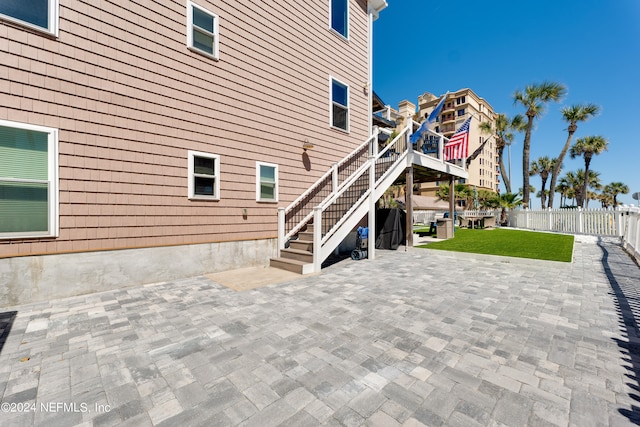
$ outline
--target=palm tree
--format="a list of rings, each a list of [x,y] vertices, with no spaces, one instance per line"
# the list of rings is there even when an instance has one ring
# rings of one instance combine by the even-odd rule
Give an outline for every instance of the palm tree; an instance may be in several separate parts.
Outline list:
[[[609,185],[605,185],[601,194],[598,195],[598,199],[601,203],[602,208],[607,208],[612,205],[613,205],[614,201],[614,198],[610,191]]]
[[[507,209],[511,210],[518,206],[522,204],[522,199],[519,198],[517,194],[509,193],[504,193],[499,196],[498,200],[498,204],[501,209],[500,225],[508,225]]]
[[[564,196],[564,204],[561,199],[560,203],[560,207],[568,207],[567,201],[571,198],[573,206],[573,201],[576,197],[576,188],[579,184],[575,172],[568,172],[564,177],[560,178],[560,184],[558,184],[558,187],[563,189],[563,192],[560,197]]]
[[[530,175],[540,175],[542,183],[540,192],[541,204],[541,208],[545,210],[546,204],[546,195],[552,193],[545,190],[547,181],[550,173],[554,169],[557,159],[551,159],[547,156],[543,156],[536,160],[531,165]]]
[[[576,206],[582,207],[578,202],[584,200],[584,190],[585,172],[583,169],[579,169],[575,172],[568,172],[563,179],[570,185],[569,198],[576,198]],[[599,189],[602,188],[598,172],[591,170],[588,171],[587,188]]]
[[[465,205],[468,206],[470,200],[473,200],[473,190],[469,186],[465,184],[458,183],[454,185],[454,199],[457,201],[464,201]],[[436,191],[435,195],[438,197],[438,200],[448,201],[449,199],[450,189],[448,184],[442,184]]]
[[[572,158],[583,156],[585,164],[584,181],[580,195],[581,196],[577,201],[578,206],[584,207],[584,198],[586,197],[587,193],[589,170],[590,163],[594,155],[598,155],[604,151],[606,151],[608,147],[608,142],[603,136],[588,136],[583,138],[578,139],[575,144],[571,147],[570,152],[571,159]]]
[[[489,134],[495,138],[501,176],[507,193],[511,193],[511,183],[504,164],[504,159],[503,155],[505,147],[510,146],[514,138],[514,132],[518,132],[524,130],[525,123],[523,115],[517,115],[510,119],[504,114],[497,114],[493,125],[491,121],[484,121],[480,123],[479,128],[482,133]]]
[[[544,82],[540,84],[534,84],[526,86],[524,91],[517,90],[514,95],[514,101],[523,105],[526,110],[525,114],[528,120],[526,126],[523,147],[523,204],[528,208],[529,202],[529,170],[530,150],[531,136],[534,120],[542,115],[545,105],[551,101],[558,101],[566,94],[566,87],[560,83],[550,82]]]
[[[615,207],[618,205],[617,198],[617,194],[629,194],[629,187],[625,184],[621,182],[614,182],[604,187],[607,189],[610,195],[611,193],[613,206]]]
[[[569,193],[573,191],[571,187],[566,179],[567,178],[561,178],[557,186],[556,185],[556,190],[560,195],[560,207],[563,207],[565,205],[567,198],[572,198],[576,196],[574,194],[570,196],[569,197]]]
[[[600,107],[594,104],[582,104],[580,105],[573,105],[570,107],[564,107],[561,111],[564,120],[569,123],[568,129],[568,137],[559,156],[557,157],[558,161],[555,166],[551,174],[550,193],[549,207],[553,208],[553,195],[555,192],[556,183],[562,167],[562,163],[571,144],[572,138],[578,127],[576,123],[586,121],[598,114],[600,110]]]

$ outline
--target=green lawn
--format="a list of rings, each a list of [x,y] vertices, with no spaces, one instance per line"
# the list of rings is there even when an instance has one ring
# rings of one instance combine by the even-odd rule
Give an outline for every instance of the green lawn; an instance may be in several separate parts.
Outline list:
[[[484,230],[480,229],[462,229],[456,228],[454,238],[418,246],[424,248],[473,253],[548,260],[567,262],[571,262],[574,236],[558,234],[507,229],[501,228]]]

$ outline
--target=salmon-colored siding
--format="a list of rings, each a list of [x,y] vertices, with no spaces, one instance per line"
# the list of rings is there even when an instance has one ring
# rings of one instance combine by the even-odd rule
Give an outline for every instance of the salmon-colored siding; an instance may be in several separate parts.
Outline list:
[[[369,134],[368,95],[364,89],[368,81],[368,20],[366,0],[350,1],[348,41],[329,29],[329,1],[194,1],[219,17],[219,61],[199,54],[187,48],[187,0],[93,2],[60,0],[59,38],[0,19],[0,119],[59,129],[59,237],[35,239],[0,239],[0,257],[37,254],[274,238],[277,232],[276,207],[288,205],[335,162],[365,140]],[[220,155],[220,201],[188,200],[188,150]],[[349,85],[349,133],[330,128],[330,76]],[[256,203],[256,161],[279,165],[279,203]],[[315,146],[304,159],[302,145],[307,139]]]

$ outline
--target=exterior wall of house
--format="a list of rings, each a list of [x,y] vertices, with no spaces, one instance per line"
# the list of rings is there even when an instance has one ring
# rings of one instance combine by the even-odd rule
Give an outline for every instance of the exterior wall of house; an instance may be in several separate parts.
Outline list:
[[[112,250],[166,247],[178,254],[188,245],[217,245],[227,242],[262,240],[259,257],[247,257],[247,264],[261,262],[276,252],[272,241],[277,235],[277,207],[288,205],[333,164],[366,139],[369,132],[368,95],[364,89],[368,80],[368,18],[366,0],[350,0],[348,40],[330,29],[330,2],[198,0],[193,2],[219,16],[219,60],[205,56],[187,48],[187,2],[182,0],[123,2],[83,2],[60,0],[58,38],[0,18],[0,120],[58,129],[59,235],[51,238],[0,238],[0,283],[16,285],[10,271],[16,257],[102,251],[103,264],[127,262]],[[188,150],[219,155],[220,200],[194,200],[188,198]],[[330,78],[349,86],[349,132],[331,127]],[[256,161],[278,165],[278,203],[256,202]],[[126,286],[138,280],[123,276],[118,284],[94,274],[91,279],[110,283],[108,287]],[[53,285],[32,278],[18,285],[27,288]],[[149,255],[148,262],[163,270],[166,257]],[[64,271],[64,263],[75,257],[59,257],[58,270]],[[225,268],[214,262],[202,261],[213,271]],[[301,147],[307,139],[315,147],[305,153]],[[24,277],[46,277],[35,272]],[[15,303],[27,302],[23,298],[11,299]],[[86,287],[74,293],[93,290]]]

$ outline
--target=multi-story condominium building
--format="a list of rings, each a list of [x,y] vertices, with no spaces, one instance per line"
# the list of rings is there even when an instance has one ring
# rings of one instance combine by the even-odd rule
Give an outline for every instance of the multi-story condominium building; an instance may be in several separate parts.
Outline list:
[[[243,266],[267,264],[278,252],[278,207],[287,206],[335,163],[371,137],[372,22],[386,5],[384,0],[271,1],[153,0],[80,2],[71,0],[44,0],[37,2],[0,2],[0,306],[168,280]]]
[[[467,169],[470,178],[461,181],[477,188],[499,192],[500,176],[499,163],[494,139],[480,131],[480,123],[495,120],[495,114],[490,104],[484,99],[475,94],[471,89],[465,88],[457,91],[448,93],[442,109],[437,118],[434,130],[449,138],[464,123],[467,118],[472,117],[470,124],[468,154],[471,155],[477,149],[489,138],[477,157],[471,162]],[[445,94],[439,96],[426,92],[418,98],[418,121],[421,121],[431,113]],[[420,188],[420,194],[433,195],[440,182],[422,184]]]

